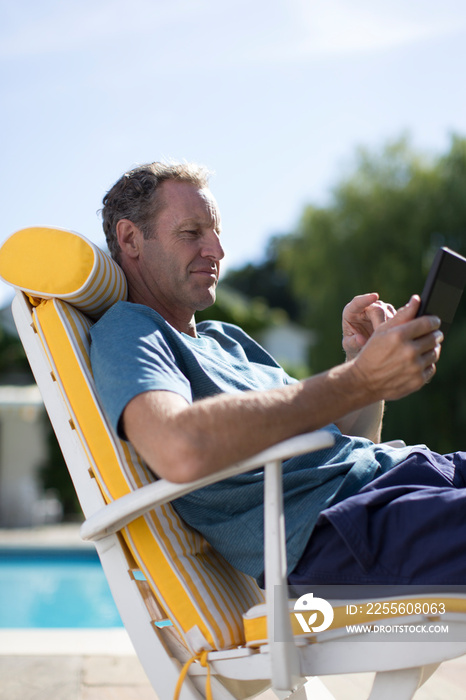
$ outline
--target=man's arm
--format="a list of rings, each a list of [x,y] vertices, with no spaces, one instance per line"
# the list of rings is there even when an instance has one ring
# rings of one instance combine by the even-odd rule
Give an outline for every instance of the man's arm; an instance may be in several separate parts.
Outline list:
[[[252,391],[235,394],[223,394],[198,401],[191,405],[180,396],[170,392],[152,391],[141,394],[132,399],[124,410],[123,423],[127,437],[156,474],[176,483],[190,481],[226,467],[289,437],[320,428],[384,399],[397,399],[419,389],[433,376],[440,351],[441,334],[436,333],[440,322],[433,317],[414,318],[419,304],[419,298],[414,298],[393,317],[379,325],[355,358],[330,370],[298,383],[266,391]]]
[[[350,413],[335,422],[340,431],[345,435],[363,437],[367,438],[375,443],[379,443],[381,439],[382,425],[385,403],[384,401],[380,401]]]
[[[358,296],[345,306],[342,316],[343,346],[347,361],[354,359],[359,353],[378,326],[394,316],[396,312],[393,306],[380,301],[377,292]],[[337,425],[343,434],[365,437],[377,443],[381,440],[382,423],[384,411],[384,401],[380,401],[363,408],[358,411],[354,411],[337,421]]]

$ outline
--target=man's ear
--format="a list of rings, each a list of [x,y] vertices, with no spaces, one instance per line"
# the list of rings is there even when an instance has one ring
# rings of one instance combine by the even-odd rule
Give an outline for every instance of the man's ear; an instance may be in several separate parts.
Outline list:
[[[139,255],[140,245],[143,235],[140,229],[132,222],[128,219],[121,219],[117,222],[116,229],[117,237],[120,248],[123,254],[131,258],[137,258]]]

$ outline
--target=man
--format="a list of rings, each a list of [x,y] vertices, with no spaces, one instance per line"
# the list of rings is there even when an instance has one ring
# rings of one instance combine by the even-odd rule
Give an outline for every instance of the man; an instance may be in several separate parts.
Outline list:
[[[420,297],[415,296],[399,311],[380,301],[376,292],[354,298],[343,311],[343,341],[347,362],[299,383],[288,376],[265,351],[237,327],[216,322],[195,323],[194,313],[213,304],[223,250],[220,238],[220,213],[208,186],[206,171],[197,166],[153,163],[126,173],[104,197],[103,222],[109,248],[128,278],[129,301],[116,304],[92,329],[91,359],[98,389],[111,421],[123,439],[129,439],[156,475],[175,482],[190,481],[219,470],[291,436],[326,427],[335,435],[335,447],[288,460],[283,472],[289,583],[465,583],[466,565],[462,552],[466,529],[466,493],[463,489],[466,464],[460,453],[444,458],[420,446],[398,450],[379,444],[384,400],[400,398],[421,388],[434,374],[443,338],[438,317],[416,317]],[[263,583],[262,472],[258,470],[213,485],[177,500],[174,504],[180,515],[210,541],[231,563]]]

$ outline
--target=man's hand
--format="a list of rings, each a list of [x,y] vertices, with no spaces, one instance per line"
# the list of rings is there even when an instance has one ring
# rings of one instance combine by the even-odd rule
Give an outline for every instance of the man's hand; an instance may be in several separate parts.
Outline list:
[[[396,312],[393,306],[380,301],[377,292],[357,296],[348,304],[344,307],[342,319],[343,339],[343,347],[348,361],[354,359],[367,342],[376,328],[390,318],[394,317]]]
[[[375,397],[391,400],[401,398],[419,389],[433,377],[440,354],[443,335],[439,329],[441,320],[434,316],[415,317],[420,303],[420,296],[414,295],[408,303],[385,321],[380,322],[355,358],[353,364]]]

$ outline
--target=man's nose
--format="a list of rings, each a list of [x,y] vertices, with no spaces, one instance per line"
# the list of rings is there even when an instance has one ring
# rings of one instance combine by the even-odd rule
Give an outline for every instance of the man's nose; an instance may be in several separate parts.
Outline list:
[[[201,253],[205,257],[210,257],[218,261],[222,259],[225,255],[223,248],[221,244],[219,234],[214,230],[210,230],[203,238],[203,244]]]

